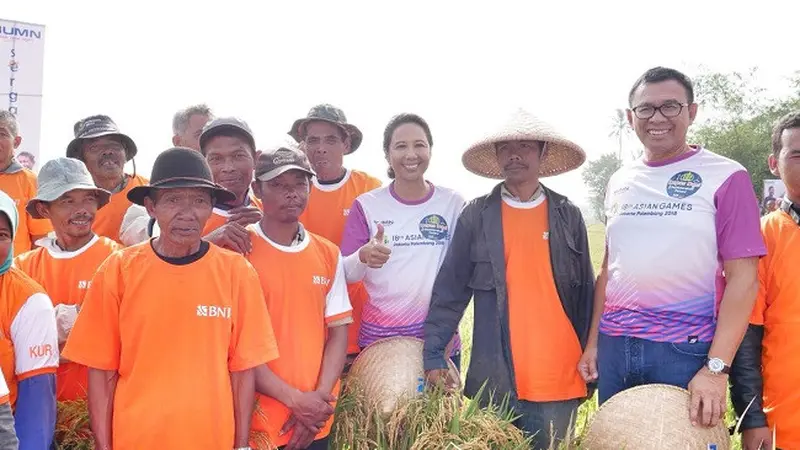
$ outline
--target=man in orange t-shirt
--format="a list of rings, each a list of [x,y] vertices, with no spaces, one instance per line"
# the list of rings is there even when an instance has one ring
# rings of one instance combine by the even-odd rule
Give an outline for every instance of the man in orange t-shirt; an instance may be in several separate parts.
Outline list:
[[[800,365],[800,269],[796,258],[800,250],[800,110],[781,117],[772,130],[772,152],[767,159],[772,174],[780,177],[786,188],[785,198],[777,200],[780,208],[762,218],[762,234],[767,247],[767,254],[759,262],[759,291],[748,329],[738,350],[731,369],[731,399],[740,421],[743,450],[771,449],[775,447],[785,449],[800,448]]]
[[[263,203],[264,215],[259,223],[247,228],[254,247],[248,258],[258,272],[273,325],[281,357],[256,370],[256,388],[259,393],[259,411],[254,416],[253,431],[267,434],[270,441],[281,448],[322,450],[328,448],[328,437],[333,419],[335,396],[339,389],[339,379],[346,359],[347,325],[352,321],[341,254],[337,246],[326,239],[308,231],[297,220],[306,205],[313,172],[305,155],[296,146],[288,145],[266,151],[259,156],[253,190]]]
[[[147,178],[135,174],[135,161],[134,165],[134,174],[126,174],[123,169],[127,161],[131,161],[137,153],[137,146],[131,138],[120,132],[119,128],[110,117],[103,115],[95,115],[83,119],[74,125],[74,138],[67,147],[66,156],[83,161],[91,174],[95,185],[112,193],[109,204],[96,215],[93,230],[97,235],[107,237],[121,243],[120,228],[124,216],[131,204],[126,194],[133,188],[147,184]]]
[[[66,358],[89,367],[88,390],[90,420],[97,449],[131,450],[163,448],[168,449],[225,450],[247,448],[255,398],[255,367],[263,365],[279,356],[258,275],[244,257],[201,240],[201,232],[216,202],[230,202],[236,196],[214,183],[207,162],[196,150],[175,147],[160,154],[154,163],[150,186],[135,187],[127,194],[130,201],[143,206],[158,222],[161,234],[152,240],[115,252],[98,269],[63,353]]]
[[[289,133],[296,140],[301,143],[316,174],[313,179],[307,207],[300,217],[300,221],[307,230],[319,235],[340,246],[347,217],[356,198],[362,194],[381,187],[382,181],[361,171],[345,168],[343,164],[344,156],[356,152],[362,141],[362,133],[355,125],[348,123],[343,110],[328,104],[319,104],[310,109],[306,117],[295,121]],[[368,296],[362,282],[347,286],[353,310],[354,323],[349,327],[348,347],[349,363],[359,352],[358,338],[361,310]]]
[[[14,264],[44,288],[55,306],[60,348],[64,344],[77,316],[79,307],[97,269],[107,257],[122,247],[110,238],[96,236],[91,230],[97,211],[109,202],[110,193],[95,186],[86,166],[79,160],[61,157],[49,161],[41,168],[37,195],[27,203],[27,213],[38,219],[49,219],[55,231],[55,238],[45,238],[39,241],[39,248],[16,257]],[[85,398],[87,386],[87,371],[85,367],[62,359],[57,372],[57,399],[62,402]]]
[[[18,163],[14,158],[14,151],[21,145],[22,138],[19,134],[19,127],[16,117],[7,110],[0,109],[0,189],[13,199],[18,209],[19,219],[18,227],[14,242],[14,248],[18,255],[33,248],[35,241],[51,232],[49,221],[35,219],[26,213],[25,207],[29,199],[35,195],[37,187],[37,180],[35,174]]]
[[[434,285],[431,304],[424,328],[424,364],[430,383],[452,383],[446,369],[445,350],[457,329],[464,310],[474,295],[474,342],[470,367],[466,377],[465,393],[474,396],[484,382],[499,398],[509,393],[515,413],[520,416],[513,424],[532,437],[534,449],[550,449],[551,438],[558,444],[575,423],[578,407],[588,396],[587,383],[577,368],[589,333],[593,303],[594,277],[589,253],[587,232],[579,209],[564,197],[544,187],[539,179],[578,168],[585,159],[584,151],[534,116],[521,109],[503,129],[469,148],[461,159],[470,172],[489,178],[503,178],[502,182],[488,195],[471,201],[461,213],[448,250]]]

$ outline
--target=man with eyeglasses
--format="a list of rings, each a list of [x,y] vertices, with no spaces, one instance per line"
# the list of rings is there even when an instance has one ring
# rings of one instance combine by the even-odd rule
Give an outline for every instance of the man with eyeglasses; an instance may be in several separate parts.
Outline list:
[[[93,115],[74,124],[74,138],[68,145],[66,156],[83,161],[90,173],[96,186],[112,193],[109,203],[96,214],[93,229],[94,233],[122,243],[120,228],[126,212],[132,204],[127,197],[127,193],[135,187],[146,185],[149,181],[144,177],[136,174],[134,164],[134,175],[123,172],[126,162],[132,160],[137,153],[137,146],[131,138],[122,133],[114,121],[106,115]]]
[[[686,142],[686,134],[697,113],[692,83],[684,74],[672,69],[657,67],[646,71],[635,83],[629,94],[628,120],[644,147],[644,157],[616,171],[608,185],[605,205],[607,218],[605,258],[597,280],[592,328],[587,346],[578,368],[587,381],[598,380],[600,404],[619,392],[641,384],[662,383],[686,388],[691,392],[690,419],[695,426],[717,426],[726,411],[726,391],[731,362],[746,330],[758,288],[757,270],[759,258],[767,252],[759,228],[759,205],[747,170],[737,162]]]

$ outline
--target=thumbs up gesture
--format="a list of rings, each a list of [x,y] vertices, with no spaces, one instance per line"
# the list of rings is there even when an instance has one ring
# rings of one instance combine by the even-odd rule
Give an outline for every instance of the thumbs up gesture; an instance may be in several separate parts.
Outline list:
[[[362,263],[366,264],[370,268],[377,269],[383,267],[390,257],[391,251],[384,243],[384,226],[381,224],[377,224],[377,232],[373,238],[359,250],[359,257]]]

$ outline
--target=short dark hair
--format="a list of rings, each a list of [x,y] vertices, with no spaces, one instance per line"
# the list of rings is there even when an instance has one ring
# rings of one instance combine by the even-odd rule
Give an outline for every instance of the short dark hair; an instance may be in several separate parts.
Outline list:
[[[403,113],[395,116],[391,119],[384,130],[383,145],[384,153],[388,155],[392,137],[395,130],[401,125],[410,123],[420,126],[423,130],[428,141],[429,146],[432,147],[433,143],[432,135],[428,124],[421,116],[411,113]],[[390,166],[387,172],[389,178],[394,179],[396,175]]]
[[[694,89],[693,84],[689,77],[677,70],[659,66],[648,70],[636,80],[629,93],[629,106],[634,106],[632,104],[635,91],[642,85],[650,83],[657,83],[672,80],[676,81],[682,85],[687,92],[688,101],[689,105],[694,103]]]
[[[789,129],[800,128],[800,111],[794,111],[782,117],[775,122],[772,133],[772,149],[774,157],[778,157],[782,148],[782,143],[781,141],[783,132]]]

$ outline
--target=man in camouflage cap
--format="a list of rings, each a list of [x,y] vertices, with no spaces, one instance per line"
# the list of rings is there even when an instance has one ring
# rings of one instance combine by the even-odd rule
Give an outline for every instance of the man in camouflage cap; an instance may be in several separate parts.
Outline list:
[[[301,148],[305,151],[316,174],[313,179],[307,207],[300,217],[300,221],[309,231],[321,235],[340,247],[347,217],[354,201],[358,196],[381,186],[382,182],[378,179],[360,171],[345,168],[343,164],[344,155],[352,154],[361,144],[363,137],[361,132],[355,125],[348,123],[345,114],[341,109],[330,104],[320,104],[311,108],[306,117],[296,120],[288,133],[301,144]],[[353,308],[354,323],[349,330],[348,352],[351,358],[359,352],[357,340],[360,323],[361,307],[367,296],[362,284],[357,283],[349,286],[348,290]]]

